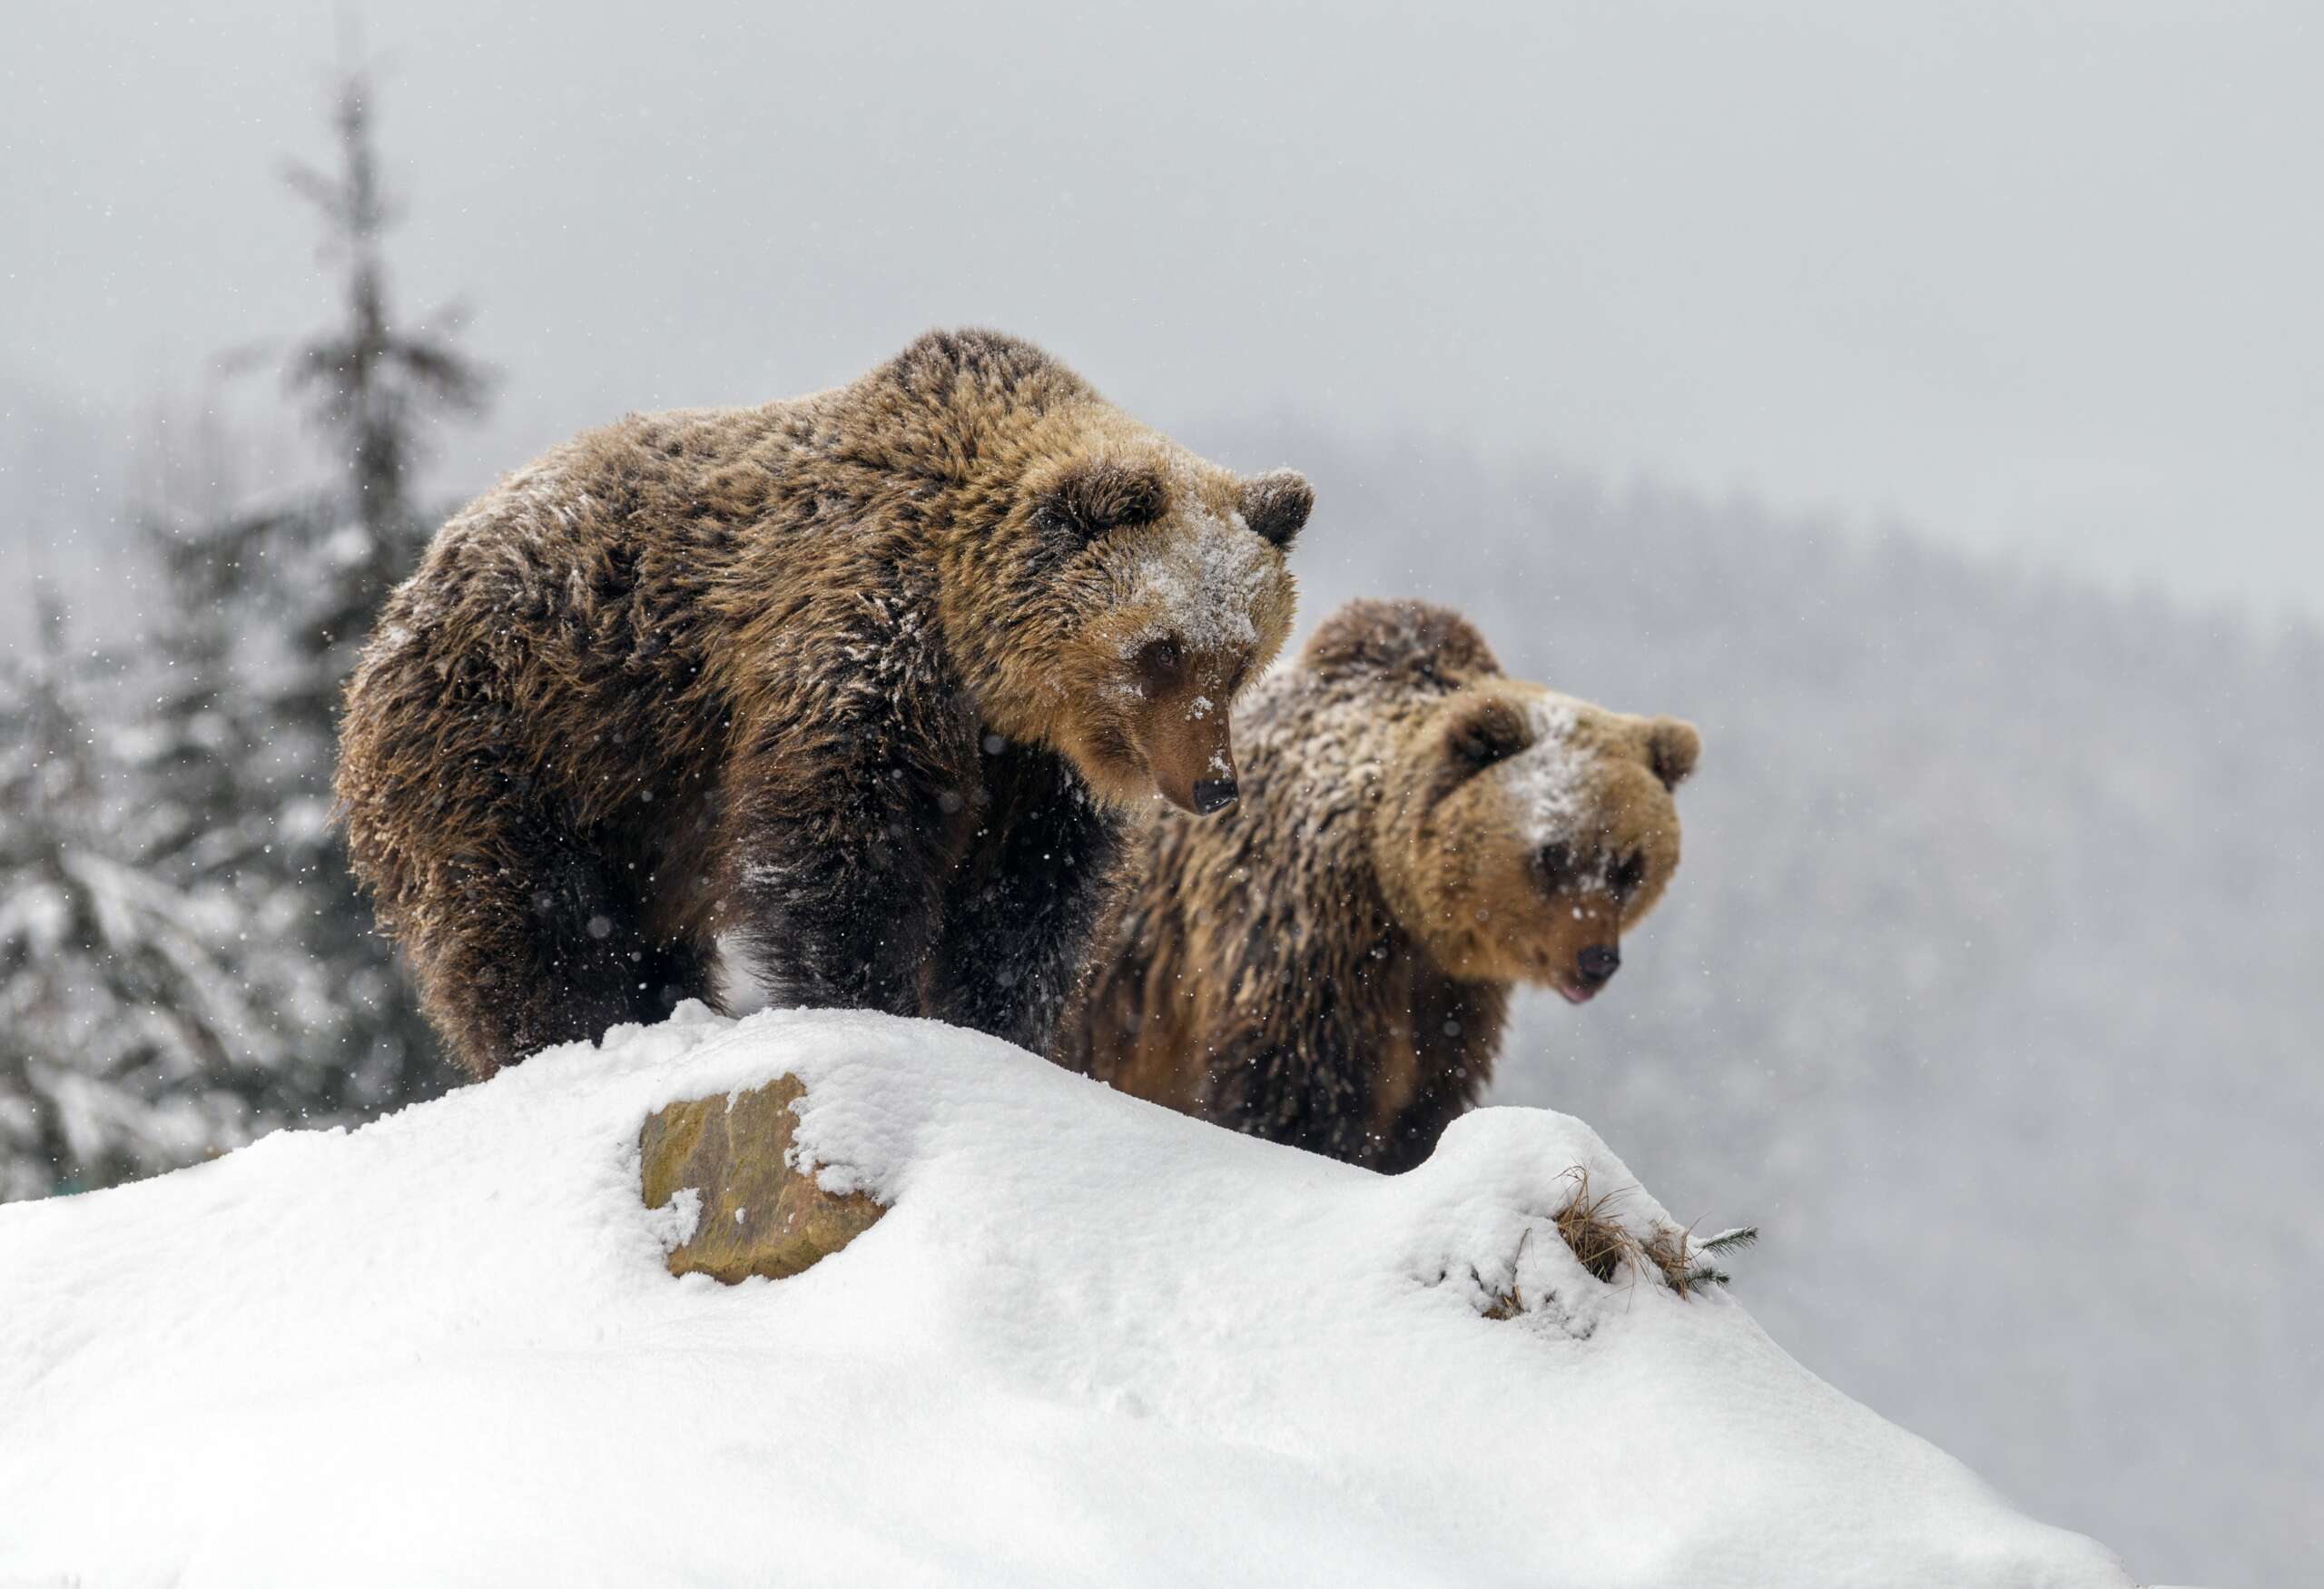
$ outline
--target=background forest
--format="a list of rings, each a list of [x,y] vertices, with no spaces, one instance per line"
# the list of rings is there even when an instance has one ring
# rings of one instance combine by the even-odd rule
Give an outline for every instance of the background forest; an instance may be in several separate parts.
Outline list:
[[[1354,594],[1427,596],[1467,610],[1513,671],[1622,709],[1684,714],[1705,732],[1703,772],[1683,793],[1687,863],[1609,995],[1585,1012],[1527,999],[1493,1100],[1578,1113],[1680,1215],[1763,1230],[1737,1290],[1774,1337],[1820,1375],[1965,1459],[2035,1515],[2097,1535],[2148,1571],[2225,1585],[2287,1582],[2324,1546],[2324,1366],[2311,1322],[2324,1311],[2323,1067],[2324,869],[2315,829],[2324,801],[2324,633],[2307,618],[2258,621],[1948,548],[1908,530],[1824,526],[1730,499],[1605,480],[1541,448],[1209,412],[1144,414],[1234,467],[1299,466],[1322,503],[1298,558],[1305,627]],[[335,100],[330,157],[289,182],[318,223],[338,308],[320,328],[231,352],[232,400],[160,403],[119,466],[120,536],[77,561],[0,658],[0,1197],[73,1192],[197,1161],[279,1126],[354,1123],[452,1083],[350,884],[326,817],[335,694],[377,604],[456,499],[488,481],[420,467],[493,388],[449,313],[408,319],[394,290],[388,200],[358,77]],[[136,588],[144,619],[106,613],[110,591]],[[10,448],[35,448],[19,406]]]
[[[0,1198],[85,1189],[192,1162],[281,1125],[350,1122],[441,1091],[451,1079],[353,883],[328,816],[338,695],[382,597],[412,566],[437,518],[413,496],[428,421],[477,406],[487,378],[452,341],[455,314],[407,330],[391,310],[381,244],[391,213],[368,130],[369,84],[358,74],[342,84],[334,110],[337,162],[328,169],[292,164],[287,182],[321,216],[325,260],[342,287],[338,321],[274,353],[286,398],[310,424],[333,466],[320,487],[238,499],[222,480],[233,455],[217,432],[157,439],[162,489],[138,506],[141,555],[154,566],[167,603],[156,632],[113,649],[76,646],[64,606],[44,600],[35,645],[15,651],[0,691]]]

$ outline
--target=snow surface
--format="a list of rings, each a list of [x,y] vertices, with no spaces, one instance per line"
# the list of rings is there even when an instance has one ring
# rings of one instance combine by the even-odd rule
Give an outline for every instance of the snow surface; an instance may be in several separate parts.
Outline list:
[[[2130,1582],[2102,1548],[2017,1515],[1965,1467],[1817,1381],[1770,1342],[1730,1297],[1590,1279],[1545,1224],[1585,1168],[1596,1192],[1630,1186],[1629,1174],[1579,1121],[1542,1111],[1488,1109],[1461,1120],[1422,1170],[1391,1179],[1182,1120],[980,1035],[858,1012],[765,1012],[735,1023],[688,1005],[668,1023],[547,1052],[509,1072],[353,1132],[279,1133],[216,1162],[109,1191],[0,1209],[0,1582],[208,1585],[346,1584],[1252,1584],[2111,1585]],[[780,1283],[671,1279],[660,1260],[695,1209],[640,1205],[637,1128],[662,1103],[756,1085],[787,1071],[807,1082],[800,1137],[827,1176],[894,1201],[878,1226],[805,1275]],[[1488,1320],[1479,1308],[1514,1281],[1528,1312]],[[1643,1191],[1628,1192],[1625,1219],[1663,1217]]]

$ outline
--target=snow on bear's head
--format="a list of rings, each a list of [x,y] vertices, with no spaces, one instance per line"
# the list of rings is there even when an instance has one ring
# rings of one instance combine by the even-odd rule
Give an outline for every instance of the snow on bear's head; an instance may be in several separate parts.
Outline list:
[[[1238,796],[1230,719],[1234,701],[1267,667],[1289,633],[1295,595],[1285,552],[1305,522],[1314,497],[1306,479],[1289,469],[1246,479],[1200,459],[1140,427],[1116,424],[1084,432],[1025,471],[1009,514],[987,548],[1002,585],[1020,593],[983,617],[1005,632],[1008,665],[980,704],[1000,733],[1050,745],[1070,759],[1099,798],[1123,804],[1160,798],[1199,815],[1224,809]]]
[[[1356,603],[1333,617],[1309,645],[1307,663],[1369,667],[1396,705],[1370,841],[1384,897],[1403,925],[1453,976],[1549,985],[1575,1003],[1593,997],[1620,966],[1620,938],[1659,902],[1679,861],[1680,828],[1672,792],[1694,770],[1701,747],[1696,729],[1677,718],[1625,716],[1504,675],[1475,628],[1451,611],[1417,603]]]

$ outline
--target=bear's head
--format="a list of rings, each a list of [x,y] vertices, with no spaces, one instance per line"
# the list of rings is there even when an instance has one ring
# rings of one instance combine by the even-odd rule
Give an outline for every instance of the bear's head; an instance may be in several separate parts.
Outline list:
[[[1592,998],[1620,966],[1620,938],[1659,900],[1679,860],[1680,829],[1672,792],[1695,768],[1701,746],[1696,729],[1677,718],[1627,716],[1503,675],[1481,636],[1458,615],[1418,603],[1354,603],[1321,628],[1305,654],[1309,667],[1366,669],[1400,706],[1369,836],[1384,897],[1402,925],[1454,977],[1549,984],[1573,1003]]]
[[[1314,504],[1310,485],[1293,470],[1241,479],[1139,429],[1125,427],[1081,438],[1026,470],[1007,518],[985,545],[980,581],[998,600],[977,618],[987,669],[979,704],[991,727],[1008,737],[1045,745],[1068,757],[1099,798],[1122,804],[1160,796],[1197,815],[1222,810],[1238,796],[1229,714],[1239,693],[1265,669],[1289,634],[1295,594],[1285,555]]]

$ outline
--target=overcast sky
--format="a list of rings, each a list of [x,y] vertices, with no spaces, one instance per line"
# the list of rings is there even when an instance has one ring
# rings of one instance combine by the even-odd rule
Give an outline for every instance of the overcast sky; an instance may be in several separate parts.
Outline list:
[[[2314,4],[1583,5],[1045,7],[493,5],[472,0],[398,0],[363,25],[384,81],[382,142],[411,214],[395,240],[405,303],[470,302],[474,347],[508,372],[497,418],[446,461],[475,485],[567,432],[635,407],[762,400],[845,380],[933,322],[987,321],[1045,341],[1131,409],[1164,426],[1288,415],[1380,440],[1430,431],[1865,524],[1900,518],[1941,538],[2273,611],[2324,612],[2324,35]],[[72,558],[65,483],[100,476],[153,390],[196,390],[216,350],[310,326],[325,308],[310,222],[280,185],[284,155],[324,156],[323,94],[336,42],[329,7],[204,3],[17,7],[0,61],[0,538]]]

